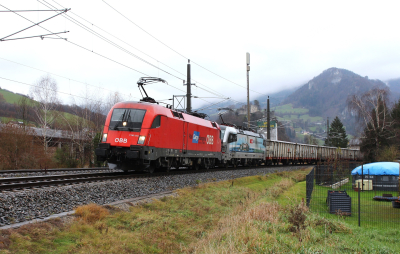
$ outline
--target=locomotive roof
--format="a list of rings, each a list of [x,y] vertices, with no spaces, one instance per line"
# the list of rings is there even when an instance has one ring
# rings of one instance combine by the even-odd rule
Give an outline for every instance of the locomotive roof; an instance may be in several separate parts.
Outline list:
[[[220,125],[220,128],[224,130],[225,129],[234,129],[236,132],[236,134],[241,134],[257,137],[262,137],[262,134],[257,133],[250,131],[238,129],[232,126],[230,126]]]
[[[157,104],[140,101],[123,101],[125,102],[120,102],[114,105],[112,109],[117,108],[127,108],[144,109],[154,115],[163,115],[168,117],[182,120],[199,125],[201,125],[207,127],[216,128],[211,123],[215,123],[217,129],[220,129],[218,124],[214,122],[197,117],[190,115],[180,111],[173,110]],[[177,112],[183,115],[183,119],[179,117],[174,117],[173,112]]]

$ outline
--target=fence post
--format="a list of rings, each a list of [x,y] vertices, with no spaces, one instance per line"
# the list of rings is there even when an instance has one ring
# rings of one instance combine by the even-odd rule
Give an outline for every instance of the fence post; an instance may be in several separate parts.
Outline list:
[[[360,182],[358,182],[358,225],[360,228],[360,191],[361,193],[360,186]]]
[[[362,179],[361,183],[362,181],[362,186],[361,187],[363,192],[363,188],[364,184],[363,182],[364,180],[363,167],[363,161],[362,163],[361,170],[362,168],[361,172],[362,171],[361,173]]]

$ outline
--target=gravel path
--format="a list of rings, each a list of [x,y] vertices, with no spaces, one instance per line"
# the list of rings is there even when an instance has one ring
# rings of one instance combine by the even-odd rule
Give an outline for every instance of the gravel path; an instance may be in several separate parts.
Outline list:
[[[287,167],[259,168],[253,169],[242,169],[182,175],[176,175],[146,178],[131,179],[88,183],[67,186],[25,190],[17,192],[8,192],[0,193],[0,226],[7,225],[37,218],[43,218],[55,214],[70,211],[78,206],[93,203],[102,205],[125,199],[143,196],[156,193],[197,185],[199,181],[203,182],[218,181],[238,178],[247,176],[265,174],[280,171],[290,171],[311,166],[289,166]]]

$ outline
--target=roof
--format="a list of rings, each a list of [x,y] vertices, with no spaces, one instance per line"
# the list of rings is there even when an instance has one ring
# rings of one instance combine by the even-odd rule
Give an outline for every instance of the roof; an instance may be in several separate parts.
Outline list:
[[[399,166],[400,164],[396,162],[374,162],[376,163],[371,163],[363,165],[364,166],[359,166],[352,170],[351,174],[354,175],[362,175],[360,174],[369,175],[392,175],[399,176]],[[363,173],[361,169],[362,169],[363,167]]]

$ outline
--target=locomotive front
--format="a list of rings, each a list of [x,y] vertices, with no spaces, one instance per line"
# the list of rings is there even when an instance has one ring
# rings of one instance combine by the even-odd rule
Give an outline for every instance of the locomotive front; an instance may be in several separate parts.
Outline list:
[[[126,170],[130,167],[134,167],[137,169],[142,170],[149,166],[145,163],[149,158],[149,152],[151,153],[145,146],[147,139],[149,130],[152,126],[154,119],[154,109],[153,104],[137,102],[123,102],[115,105],[108,114],[104,128],[101,142],[95,152],[98,161],[107,161],[111,167],[115,167]]]

